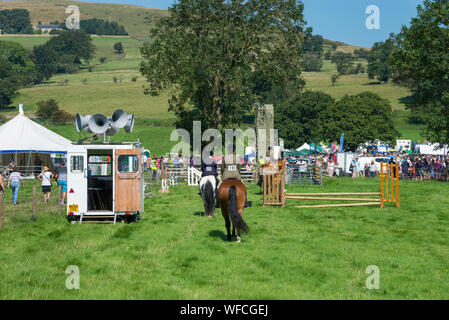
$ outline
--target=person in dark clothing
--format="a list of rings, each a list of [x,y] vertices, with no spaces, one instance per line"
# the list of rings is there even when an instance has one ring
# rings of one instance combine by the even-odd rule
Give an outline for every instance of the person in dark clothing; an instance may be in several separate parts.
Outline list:
[[[203,160],[203,158],[201,164],[202,177],[209,176],[213,175],[216,179],[218,175],[218,166],[214,158],[212,157],[213,153],[212,150],[207,160]]]
[[[393,166],[393,177],[396,178],[397,178],[396,166]],[[393,158],[390,158],[389,162],[390,166],[391,164],[395,165],[396,163]]]
[[[402,169],[402,173],[403,179],[407,179],[408,178],[409,164],[407,160],[404,160],[401,165]]]
[[[417,178],[418,176],[421,181],[422,181],[422,164],[420,160],[418,159],[415,164],[415,175]]]

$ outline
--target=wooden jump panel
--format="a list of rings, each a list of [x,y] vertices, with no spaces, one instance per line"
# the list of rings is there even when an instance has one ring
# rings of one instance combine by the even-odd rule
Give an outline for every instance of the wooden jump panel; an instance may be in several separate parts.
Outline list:
[[[371,202],[376,201],[380,201],[380,199],[366,198],[343,198],[323,197],[317,197],[297,196],[286,196],[286,199],[290,199],[307,200],[318,200],[322,201],[326,200],[327,201],[366,201]]]
[[[300,206],[296,206],[296,208],[318,208],[337,207],[344,207],[363,206],[380,206],[381,202],[380,201],[378,202],[371,202],[359,203],[343,204],[339,204],[319,205],[310,205]]]
[[[286,194],[287,197],[294,196],[350,196],[369,195],[376,195],[380,196],[380,193],[378,192],[373,193],[369,192],[361,192],[359,193],[290,193]]]

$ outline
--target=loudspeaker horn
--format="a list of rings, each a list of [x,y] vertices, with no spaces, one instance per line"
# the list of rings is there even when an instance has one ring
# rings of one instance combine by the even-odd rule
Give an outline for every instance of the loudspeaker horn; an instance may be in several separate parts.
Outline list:
[[[118,128],[124,128],[126,125],[128,121],[128,117],[125,111],[121,109],[116,109],[118,110],[115,110],[112,116],[112,117],[109,118],[113,125]]]
[[[133,131],[134,123],[134,114],[130,114],[129,116],[128,114],[128,120],[126,126],[124,128],[127,133],[131,133]]]
[[[115,125],[112,124],[108,127],[110,128],[106,131],[106,135],[109,136],[113,136],[117,134],[119,132],[120,128],[115,126]]]
[[[90,118],[91,118],[91,115],[87,115],[83,117],[83,116],[78,113],[76,116],[76,128],[78,133],[80,133],[82,129],[88,127]]]
[[[96,114],[92,116],[91,117],[89,121],[88,127],[93,133],[102,134],[106,132],[109,129],[110,123],[109,119],[104,115],[102,114]]]

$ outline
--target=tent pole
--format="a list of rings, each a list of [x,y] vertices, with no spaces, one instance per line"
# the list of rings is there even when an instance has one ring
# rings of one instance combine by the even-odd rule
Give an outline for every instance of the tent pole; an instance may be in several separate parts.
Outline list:
[[[27,163],[26,169],[29,169],[31,157],[32,153],[30,152],[29,151],[29,155]]]

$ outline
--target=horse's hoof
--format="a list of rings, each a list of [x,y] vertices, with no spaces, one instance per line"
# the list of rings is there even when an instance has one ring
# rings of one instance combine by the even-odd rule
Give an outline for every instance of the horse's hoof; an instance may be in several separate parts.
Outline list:
[[[239,236],[237,239],[237,243],[241,243],[241,238]]]

